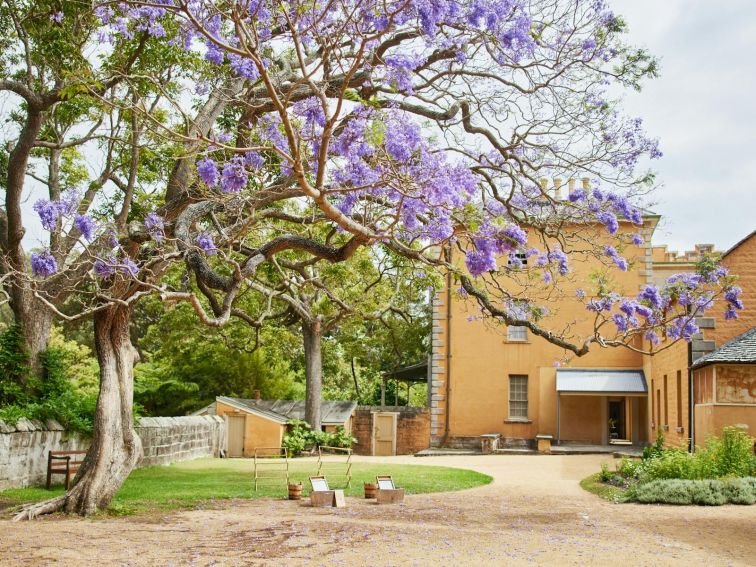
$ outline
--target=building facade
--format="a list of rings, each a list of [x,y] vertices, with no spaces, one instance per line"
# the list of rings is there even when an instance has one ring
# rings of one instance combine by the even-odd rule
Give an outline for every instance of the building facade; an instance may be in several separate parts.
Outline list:
[[[706,401],[716,405],[717,419],[699,419],[703,410],[697,407],[691,370],[692,363],[756,324],[756,237],[752,234],[722,256],[722,263],[738,276],[746,307],[738,321],[726,321],[718,315],[698,318],[701,333],[690,343],[681,341],[649,357],[625,348],[602,348],[596,345],[583,357],[567,357],[563,349],[528,333],[527,329],[501,325],[481,317],[476,305],[455,293],[451,279],[434,299],[432,357],[430,376],[431,442],[432,446],[479,447],[481,434],[500,434],[505,445],[532,445],[536,435],[551,435],[555,441],[601,444],[617,441],[641,445],[654,441],[661,431],[668,445],[686,445],[693,435],[697,445],[721,430],[722,424],[745,423],[755,433],[756,426],[747,410],[730,402]],[[650,244],[659,217],[647,216],[642,230],[644,245],[629,245],[622,252],[631,266],[627,272],[611,271],[614,289],[631,297],[650,283],[661,284],[672,274],[693,270],[703,254],[716,254],[712,245],[698,245],[692,253],[676,254]],[[593,318],[583,305],[573,299],[550,305],[553,315],[549,325],[568,325],[576,337],[590,330]],[[603,267],[598,260],[570,263],[572,274],[568,281],[560,284],[566,297],[572,295]],[[740,372],[741,382],[756,387],[756,376]],[[605,238],[599,230],[587,237],[595,240]],[[619,230],[636,232],[637,228],[627,225]]]

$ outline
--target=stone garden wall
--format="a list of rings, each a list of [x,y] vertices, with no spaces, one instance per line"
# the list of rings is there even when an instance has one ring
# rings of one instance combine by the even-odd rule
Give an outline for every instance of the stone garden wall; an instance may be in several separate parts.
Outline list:
[[[45,485],[48,451],[69,451],[86,450],[91,442],[86,436],[65,431],[61,425],[50,419],[46,423],[21,419],[16,425],[10,426],[0,421],[0,490],[9,488]],[[225,420],[216,416],[174,417],[141,418],[136,429],[143,443],[144,455],[138,466],[158,465],[201,457],[219,457],[226,448]],[[55,481],[59,482],[62,477],[56,474]]]

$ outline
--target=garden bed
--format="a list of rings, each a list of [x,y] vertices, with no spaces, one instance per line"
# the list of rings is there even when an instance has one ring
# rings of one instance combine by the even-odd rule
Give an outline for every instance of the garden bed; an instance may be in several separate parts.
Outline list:
[[[699,448],[692,454],[680,448],[664,448],[661,435],[654,446],[646,449],[642,459],[622,458],[613,473],[605,464],[600,472],[583,479],[581,487],[603,498],[616,502],[658,503],[682,505],[722,505],[727,503],[749,505],[756,503],[756,457],[753,453],[754,439],[738,428],[730,427],[724,429],[722,439],[714,438],[708,440],[705,447]]]

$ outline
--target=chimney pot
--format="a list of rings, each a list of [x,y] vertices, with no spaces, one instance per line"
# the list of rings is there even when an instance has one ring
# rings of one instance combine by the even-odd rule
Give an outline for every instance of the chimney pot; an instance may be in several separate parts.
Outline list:
[[[540,186],[543,193],[546,194],[548,190],[548,179],[546,178],[541,178],[540,181]]]
[[[582,188],[586,190],[590,189],[590,179],[587,177],[582,177],[581,180],[582,184]]]
[[[562,179],[557,177],[553,179],[554,198],[557,200],[561,200],[561,193]]]
[[[254,399],[258,401],[261,400],[261,394],[260,390],[254,390]]]

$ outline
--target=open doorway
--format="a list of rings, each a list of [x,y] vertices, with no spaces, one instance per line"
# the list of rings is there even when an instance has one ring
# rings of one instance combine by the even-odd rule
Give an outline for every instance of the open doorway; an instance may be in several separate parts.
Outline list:
[[[608,403],[609,405],[608,412],[609,420],[608,418],[609,436],[609,440],[622,440],[627,439],[626,432],[625,405],[624,399],[610,399]]]

